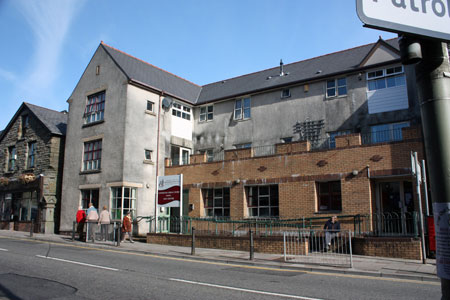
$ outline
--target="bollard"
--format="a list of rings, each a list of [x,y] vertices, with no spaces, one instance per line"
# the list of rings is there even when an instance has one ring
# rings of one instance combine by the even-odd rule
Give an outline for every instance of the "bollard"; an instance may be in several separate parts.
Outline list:
[[[119,247],[121,242],[121,227],[119,222],[117,225],[117,247]]]
[[[253,236],[253,232],[250,228],[250,260],[253,260],[254,258],[254,249]]]
[[[75,234],[76,222],[73,222],[72,236],[72,240],[73,242],[75,238]],[[78,238],[81,240],[81,237]]]
[[[30,237],[33,237],[33,231],[34,223],[34,219],[31,220],[30,229]]]
[[[191,255],[195,255],[195,229],[196,228],[192,227],[192,240],[191,251]]]

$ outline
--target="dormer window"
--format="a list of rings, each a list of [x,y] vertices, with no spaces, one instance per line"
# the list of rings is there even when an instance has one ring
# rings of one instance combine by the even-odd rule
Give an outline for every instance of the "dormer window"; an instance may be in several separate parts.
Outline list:
[[[283,89],[281,93],[281,98],[287,98],[291,97],[290,89]]]

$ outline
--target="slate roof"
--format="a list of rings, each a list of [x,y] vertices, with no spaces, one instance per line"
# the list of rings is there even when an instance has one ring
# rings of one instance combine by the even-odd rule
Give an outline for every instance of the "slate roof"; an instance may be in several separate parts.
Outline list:
[[[66,135],[66,131],[68,118],[68,114],[66,113],[60,112],[46,108],[38,106],[28,103],[23,103],[43,124],[52,134],[59,135]]]
[[[297,62],[284,65],[284,72],[287,76],[279,76],[279,66],[269,69],[201,86],[195,84],[134,57],[103,43],[101,45],[121,69],[129,79],[179,98],[195,105],[207,103],[274,88],[279,88],[293,84],[319,79],[343,73],[354,72],[361,68],[360,64],[366,58],[377,43],[385,43],[398,51],[398,39],[392,39],[385,41],[380,38],[378,42],[357,47]]]
[[[376,43],[366,45],[301,61],[284,65],[284,73],[289,75],[284,76],[280,76],[279,66],[277,67],[245,75],[206,85],[202,87],[202,91],[196,103],[199,104],[232,97],[262,90],[284,86],[300,82],[304,82],[341,73],[346,73],[360,69],[360,64],[376,44]],[[392,47],[399,49],[397,39],[392,39],[385,42]]]
[[[195,103],[201,90],[201,87],[184,79],[134,57],[103,43],[100,44],[122,70],[128,78],[144,84],[160,91],[163,91],[174,96],[178,97],[191,103]]]

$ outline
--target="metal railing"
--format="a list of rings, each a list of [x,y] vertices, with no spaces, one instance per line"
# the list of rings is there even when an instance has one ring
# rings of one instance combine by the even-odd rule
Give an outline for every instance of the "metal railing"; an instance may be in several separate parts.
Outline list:
[[[367,133],[361,134],[361,143],[364,145],[382,143],[396,141],[400,141],[403,139],[402,132],[402,128],[398,129],[395,129],[383,131],[379,131],[371,133]],[[310,144],[311,151],[319,150],[335,149],[336,143],[335,138],[325,137],[320,139],[309,140]],[[274,155],[276,154],[276,145],[264,145],[260,146],[252,147],[253,151],[253,157],[258,157]],[[214,153],[207,161],[224,161],[224,150],[220,150]]]
[[[331,265],[352,268],[353,264],[352,257],[352,243],[351,245],[352,232],[347,230],[342,230],[338,232],[334,231],[329,231],[310,229],[301,229],[299,230],[283,232],[284,256],[284,260],[288,262],[303,263],[325,265]]]
[[[73,223],[72,236],[72,240],[76,239],[90,243],[98,242],[116,245],[116,246],[120,245],[121,233],[121,222],[117,221],[112,222],[103,226],[103,224],[98,224],[98,222],[89,222],[89,221],[79,224],[75,220]]]
[[[329,216],[321,217],[305,217],[293,219],[263,218],[256,218],[244,219],[225,217],[201,218],[196,218],[185,216],[181,217],[150,217],[145,218],[149,225],[149,232],[154,233],[174,233],[191,234],[191,228],[195,226],[197,234],[205,235],[228,236],[247,236],[249,231],[252,230],[256,236],[282,236],[284,231],[304,229],[322,229]],[[419,234],[419,220],[417,212],[405,213],[397,213],[392,212],[388,213],[347,215],[339,215],[338,217],[342,229],[352,230],[356,236],[398,236],[417,237]]]

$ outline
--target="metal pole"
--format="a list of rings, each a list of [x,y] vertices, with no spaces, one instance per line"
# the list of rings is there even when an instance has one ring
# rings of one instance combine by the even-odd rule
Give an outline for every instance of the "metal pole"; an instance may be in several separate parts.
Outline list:
[[[191,251],[191,255],[195,255],[195,229],[193,226],[191,230],[192,232],[192,240]]]
[[[420,41],[423,56],[423,60],[415,67],[417,84],[421,103],[421,111],[426,153],[428,163],[431,192],[433,203],[433,210],[435,217],[441,213],[448,218],[449,213],[444,211],[450,207],[450,177],[447,172],[450,168],[450,134],[449,130],[450,126],[450,70],[448,56],[448,49],[446,44],[436,40],[424,40]],[[438,276],[441,278],[442,299],[450,299],[450,275],[445,270],[449,265],[443,265],[441,259],[450,255],[450,249],[444,247],[449,241],[449,237],[441,233],[448,230],[448,223],[446,228],[439,228],[440,224],[436,223],[437,261]]]
[[[30,237],[33,237],[33,231],[34,223],[34,219],[31,220],[30,229]]]
[[[350,268],[353,268],[352,250],[352,244],[351,239],[352,241],[352,235],[350,230],[349,233],[349,244],[350,260]]]
[[[422,179],[424,191],[424,196],[426,212],[426,216],[429,216],[429,202],[428,195],[427,178],[426,173],[425,160],[423,160],[421,161],[422,169]]]
[[[422,248],[422,260],[423,264],[426,264],[426,252],[425,245],[424,228],[423,213],[421,195],[420,182],[419,173],[420,175],[419,168],[420,168],[417,156],[417,152],[414,152],[414,158],[416,166],[416,177],[415,175],[416,181],[416,189],[418,200],[419,205],[419,209],[420,219],[419,217],[420,223],[421,240]]]
[[[76,223],[74,220],[73,224],[72,235],[72,241],[74,241],[75,237],[75,233]],[[81,241],[81,236],[80,239]]]
[[[254,258],[254,249],[253,232],[251,228],[250,231],[250,260],[253,260]]]

